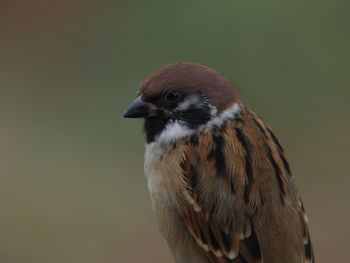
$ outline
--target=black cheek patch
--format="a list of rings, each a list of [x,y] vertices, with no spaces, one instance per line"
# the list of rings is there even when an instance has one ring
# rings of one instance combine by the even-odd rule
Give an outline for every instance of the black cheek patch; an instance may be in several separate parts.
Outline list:
[[[209,107],[198,108],[194,107],[178,113],[177,116],[180,120],[184,121],[189,128],[194,129],[198,128],[199,126],[204,124],[208,122],[210,120],[211,116]]]

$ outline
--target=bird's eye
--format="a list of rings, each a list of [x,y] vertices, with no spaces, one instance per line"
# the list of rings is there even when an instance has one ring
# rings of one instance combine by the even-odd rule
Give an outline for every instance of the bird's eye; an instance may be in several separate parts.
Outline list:
[[[180,98],[180,92],[179,92],[175,90],[172,90],[168,92],[165,97],[168,102],[172,103],[177,102]]]

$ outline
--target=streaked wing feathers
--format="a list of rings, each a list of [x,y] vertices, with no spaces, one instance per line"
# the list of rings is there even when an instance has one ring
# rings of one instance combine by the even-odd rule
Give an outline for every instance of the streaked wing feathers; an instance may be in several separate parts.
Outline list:
[[[312,246],[309,232],[307,222],[308,220],[305,211],[304,206],[301,200],[299,200],[299,205],[301,212],[300,210],[301,215],[301,219],[303,228],[304,248],[304,262],[307,263],[313,263],[315,262],[313,250]]]
[[[184,181],[186,185],[182,198],[183,202],[180,212],[189,231],[209,262],[214,263],[236,263],[241,262],[256,263],[265,261],[262,248],[267,249],[265,257],[269,259],[277,257],[273,262],[277,262],[283,256],[282,245],[277,245],[279,252],[275,255],[271,254],[270,248],[259,243],[262,239],[266,241],[268,237],[264,236],[260,238],[262,223],[256,224],[258,215],[267,218],[275,216],[276,207],[291,214],[295,223],[298,219],[298,205],[296,199],[297,194],[291,181],[291,171],[283,150],[277,139],[269,127],[253,113],[245,109],[234,121],[230,120],[223,125],[210,131],[195,135],[186,142],[186,155],[183,160],[182,166]],[[312,249],[303,207],[300,201],[299,208],[303,229],[296,229],[295,238],[296,245],[293,245],[293,258],[303,258],[303,262],[314,262]],[[304,257],[298,249],[302,247],[301,232],[303,230],[304,246]],[[268,221],[263,229],[264,235],[271,235],[267,232],[270,226]],[[289,233],[288,225],[282,225],[283,233]],[[285,240],[284,237],[279,236],[280,240]],[[276,217],[274,224],[279,221]]]
[[[251,219],[246,210],[243,195],[240,200],[236,200],[234,193],[236,190],[232,176],[232,172],[228,166],[232,166],[225,156],[225,151],[229,150],[229,146],[226,140],[229,135],[223,136],[224,132],[220,128],[212,134],[203,134],[197,138],[191,138],[187,143],[188,149],[182,167],[184,174],[184,178],[188,185],[187,189],[183,194],[183,199],[185,204],[182,205],[183,211],[181,211],[184,221],[189,231],[210,262],[215,263],[242,262],[255,263],[262,262],[261,248],[253,225]],[[236,170],[245,170],[244,161],[242,161],[242,168],[237,167]],[[244,181],[246,181],[241,173],[237,175]],[[238,154],[244,155],[243,148]],[[234,125],[230,121],[227,125]]]
[[[190,232],[207,257],[209,261],[213,263],[244,262],[255,263],[262,262],[262,257],[259,243],[254,229],[251,225],[250,221],[247,221],[247,225],[244,230],[228,231],[223,230],[215,221],[210,219],[209,215],[204,212],[196,212],[189,206],[187,210],[183,215],[184,221]]]

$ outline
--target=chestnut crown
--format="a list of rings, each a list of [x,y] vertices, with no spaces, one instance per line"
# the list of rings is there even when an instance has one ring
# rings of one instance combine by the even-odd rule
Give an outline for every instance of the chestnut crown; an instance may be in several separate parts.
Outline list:
[[[235,102],[239,102],[239,98],[232,84],[222,75],[214,70],[200,64],[188,63],[175,63],[173,64],[167,65],[157,70],[142,82],[139,89],[139,93],[147,100],[147,98],[153,98],[172,90],[176,90],[184,94],[188,94],[197,92],[201,92],[209,101],[209,103],[217,109],[218,113],[220,113],[229,107]]]

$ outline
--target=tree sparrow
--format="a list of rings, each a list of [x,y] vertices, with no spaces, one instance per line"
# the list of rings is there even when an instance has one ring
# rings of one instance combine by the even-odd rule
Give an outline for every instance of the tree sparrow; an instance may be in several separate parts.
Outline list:
[[[234,88],[227,79],[214,70],[201,65],[189,63],[177,63],[160,68],[141,84],[138,97],[125,112],[124,118],[144,118],[144,132],[147,141],[144,167],[154,211],[159,221],[160,228],[170,248],[177,263],[213,263],[244,262],[287,263],[314,262],[313,253],[303,205],[295,186],[291,170],[282,147],[271,128],[241,102]]]

